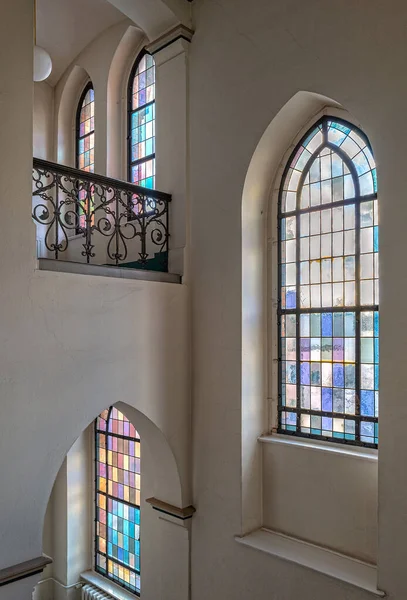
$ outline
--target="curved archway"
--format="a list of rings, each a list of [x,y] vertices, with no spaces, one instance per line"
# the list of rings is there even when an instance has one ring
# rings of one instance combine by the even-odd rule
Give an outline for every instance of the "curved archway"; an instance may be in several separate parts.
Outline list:
[[[296,138],[311,118],[325,109],[341,110],[340,104],[330,98],[311,92],[299,91],[276,114],[263,134],[251,159],[245,181],[242,199],[242,400],[242,533],[258,528],[262,523],[260,450],[257,443],[258,436],[269,430],[267,377],[266,333],[267,329],[267,297],[273,290],[266,290],[267,246],[276,244],[277,240],[267,228],[268,205],[271,193],[282,174],[286,156],[292,152]]]
[[[76,439],[65,456],[57,475],[49,498],[47,510],[43,518],[43,551],[53,557],[54,565],[47,569],[46,580],[53,580],[56,586],[74,584],[82,573],[93,567],[91,526],[94,497],[92,485],[94,466],[91,446],[94,442],[93,419]],[[160,526],[159,521],[145,502],[146,498],[153,496],[167,503],[181,508],[183,504],[183,493],[180,472],[173,452],[163,432],[149,417],[133,406],[124,402],[118,402],[113,405],[132,423],[139,433],[142,445],[142,467],[141,504],[143,513],[142,520],[143,524],[142,551],[147,563],[154,563],[154,556],[159,550],[157,544]],[[51,581],[50,592],[53,585]]]
[[[127,136],[127,89],[129,77],[135,60],[145,41],[145,34],[138,28],[134,26],[129,26],[123,35],[117,47],[110,65],[107,86],[107,176],[123,179],[127,178],[125,154],[126,155],[125,141]]]
[[[136,427],[144,444],[147,444],[152,458],[154,462],[154,478],[158,487],[156,493],[159,498],[164,501],[179,507],[183,507],[183,499],[181,479],[175,457],[169,444],[162,431],[145,415],[140,411],[132,406],[123,402],[117,402],[114,406],[127,417],[130,422]]]
[[[119,401],[113,405],[125,415],[138,431],[142,440],[148,447],[155,466],[154,478],[157,483],[157,488],[154,493],[163,501],[178,507],[182,507],[188,498],[185,484],[182,480],[176,459],[173,451],[169,443],[164,434],[157,424],[149,417],[140,410],[125,402]],[[75,435],[74,440],[66,452],[60,464],[58,471],[59,472],[65,459],[84,431],[94,423],[94,419],[107,407],[102,407],[90,422],[88,421],[86,425],[81,427],[81,431],[79,435]],[[50,489],[51,489],[58,475],[58,474],[51,480]]]
[[[75,166],[75,124],[78,101],[87,81],[90,81],[90,76],[84,68],[74,64],[65,81],[60,97],[56,100],[57,147],[57,162],[63,164],[70,166]]]

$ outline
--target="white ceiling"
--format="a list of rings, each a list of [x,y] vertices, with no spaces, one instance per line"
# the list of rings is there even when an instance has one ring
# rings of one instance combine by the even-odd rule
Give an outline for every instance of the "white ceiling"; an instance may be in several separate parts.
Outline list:
[[[123,20],[126,16],[106,0],[37,0],[37,44],[45,48],[50,54],[53,64],[53,71],[47,82],[51,85],[55,85],[65,70],[80,52],[96,37],[107,28]]]

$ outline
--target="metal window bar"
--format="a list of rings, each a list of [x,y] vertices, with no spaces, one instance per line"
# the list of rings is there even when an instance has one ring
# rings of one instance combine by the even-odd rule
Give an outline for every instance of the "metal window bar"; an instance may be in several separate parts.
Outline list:
[[[378,417],[361,415],[360,398],[360,338],[360,313],[367,311],[379,311],[379,305],[360,305],[360,275],[359,271],[360,251],[360,206],[362,202],[377,199],[377,193],[364,196],[360,194],[358,174],[352,162],[341,148],[327,141],[327,128],[329,119],[341,123],[356,131],[361,138],[365,140],[370,150],[370,145],[364,133],[356,127],[338,118],[330,117],[322,117],[303,137],[298,143],[287,162],[281,181],[278,204],[278,307],[277,311],[279,372],[278,377],[278,424],[277,431],[281,434],[316,439],[338,443],[368,447],[377,448],[377,444],[361,441],[360,436],[360,424],[362,420],[366,422],[378,423]],[[335,313],[354,312],[356,317],[356,333],[355,386],[356,396],[355,415],[320,410],[306,409],[301,406],[300,389],[301,376],[300,371],[301,362],[300,351],[300,315],[310,313]],[[355,204],[355,306],[349,306],[318,308],[300,308],[300,241],[301,236],[299,215],[339,206],[345,206],[349,204]],[[325,147],[336,152],[342,159],[351,173],[356,195],[352,198],[314,206],[302,209],[300,203],[301,192],[306,176],[313,161]],[[282,308],[281,252],[282,246],[281,221],[292,216],[296,216],[296,263],[297,267],[296,296],[296,309]],[[282,397],[283,374],[282,369],[282,315],[296,314],[296,355],[297,407],[283,406]],[[308,159],[299,181],[296,193],[296,210],[282,212],[283,185],[292,161],[298,149],[309,134],[318,124],[322,127],[323,141]],[[300,422],[302,414],[340,418],[350,418],[355,420],[355,439],[351,440],[302,432]],[[296,414],[296,431],[291,431],[281,427],[281,416],[283,412]]]
[[[118,585],[131,592],[136,596],[141,595],[129,585],[109,574],[107,567],[108,559],[116,564],[125,568],[135,574],[140,575],[140,570],[136,569],[114,557],[109,554],[101,551],[98,547],[98,537],[96,528],[99,521],[97,499],[98,494],[106,497],[106,516],[108,513],[108,499],[114,500],[133,508],[140,509],[139,505],[130,503],[123,499],[100,490],[98,486],[98,463],[101,462],[99,458],[98,443],[98,435],[103,435],[105,438],[105,445],[106,455],[104,463],[106,467],[106,478],[108,481],[108,438],[111,437],[132,441],[140,441],[140,438],[135,438],[114,433],[109,431],[109,424],[111,416],[112,408],[110,406],[106,420],[106,431],[97,427],[98,418],[94,423],[94,449],[95,453],[94,460],[94,501],[95,511],[94,524],[95,528],[94,535],[94,565],[95,571]],[[97,565],[97,557],[98,553],[106,558],[106,572]],[[106,524],[106,549],[107,551],[109,539],[107,521]]]
[[[140,158],[132,160],[132,146],[137,142],[133,139],[132,130],[132,117],[136,114],[150,106],[155,107],[155,98],[150,101],[133,108],[133,87],[135,78],[138,73],[140,63],[144,56],[150,53],[144,48],[139,54],[134,64],[128,81],[127,98],[127,160],[128,180],[132,182],[132,170],[134,166],[147,162],[155,158],[156,154],[154,149],[152,153]],[[155,172],[153,176],[155,179]]]
[[[43,160],[34,157],[33,164],[33,218],[37,225],[37,238],[43,241],[47,255],[42,257],[103,265],[128,266],[134,268],[168,271],[169,211],[171,195],[122,181]],[[86,216],[84,223],[80,223],[79,212]]]

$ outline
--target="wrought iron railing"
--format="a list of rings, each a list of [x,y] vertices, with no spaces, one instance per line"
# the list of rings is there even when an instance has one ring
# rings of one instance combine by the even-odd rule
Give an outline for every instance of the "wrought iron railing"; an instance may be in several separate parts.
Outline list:
[[[171,196],[165,193],[140,187],[126,182],[75,169],[40,159],[34,158],[33,165],[33,218],[37,225],[37,240],[39,257],[106,265],[113,265],[162,271],[168,271],[168,213]]]

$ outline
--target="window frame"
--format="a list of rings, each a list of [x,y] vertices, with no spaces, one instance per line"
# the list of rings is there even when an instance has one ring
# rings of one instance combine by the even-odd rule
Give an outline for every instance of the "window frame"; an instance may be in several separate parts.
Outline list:
[[[93,427],[93,470],[94,474],[93,497],[92,503],[94,516],[93,525],[93,550],[92,567],[95,573],[109,581],[119,586],[127,592],[139,598],[141,593],[124,585],[122,582],[109,576],[106,567],[106,573],[102,572],[97,564],[97,555],[102,553],[98,548],[98,537],[97,530],[98,516],[97,495],[100,493],[104,494],[106,501],[106,517],[108,514],[108,499],[116,500],[133,508],[137,508],[140,513],[140,536],[139,541],[141,545],[141,501],[139,506],[118,498],[109,495],[107,490],[105,493],[98,491],[98,455],[97,434],[104,434],[107,442],[108,436],[134,441],[138,438],[133,438],[119,434],[109,432],[109,422],[114,405],[108,407],[108,413],[106,419],[106,432],[97,428],[98,420],[104,411],[94,420]],[[107,566],[107,560],[111,560],[120,566],[124,566],[125,568],[138,574],[141,580],[141,553],[140,556],[140,569],[133,568],[126,565],[122,564],[108,554],[108,524],[106,519],[106,550],[105,557]],[[107,469],[106,480],[107,484],[109,480],[108,473],[107,448],[106,443],[106,465]],[[140,444],[140,458],[141,456],[141,439],[139,436],[138,440]]]
[[[133,92],[134,80],[141,61],[145,55],[151,55],[154,61],[155,76],[156,74],[156,66],[153,54],[147,51],[145,46],[139,53],[133,65],[128,79],[127,92],[127,180],[132,184],[132,168],[137,165],[152,159],[156,161],[156,153],[155,142],[156,136],[154,131],[154,153],[134,161],[131,160],[132,152],[132,147],[131,122],[133,114],[149,106],[154,106],[156,109],[156,92],[153,100],[139,108],[133,109]],[[156,170],[154,168],[154,189],[155,187]],[[156,120],[156,113],[154,116],[154,123]],[[156,79],[154,83],[156,84]]]
[[[84,139],[92,134],[95,134],[95,128],[87,134],[80,136],[80,115],[82,108],[84,100],[89,90],[94,90],[93,82],[90,79],[86,84],[81,94],[77,105],[75,125],[75,169],[81,170],[79,166],[79,144],[82,139]]]
[[[271,294],[277,301],[272,310],[272,317],[269,327],[269,356],[272,362],[269,372],[271,379],[272,397],[277,396],[276,401],[271,403],[272,428],[276,433],[295,438],[314,440],[349,446],[377,449],[379,445],[358,439],[352,440],[301,432],[297,422],[297,431],[290,431],[281,427],[281,412],[286,410],[287,406],[282,406],[282,344],[283,338],[281,334],[282,327],[281,318],[287,309],[282,309],[282,264],[281,260],[282,246],[281,221],[288,216],[301,214],[297,205],[294,211],[282,212],[282,206],[285,181],[293,160],[300,147],[314,129],[320,125],[326,130],[328,121],[333,121],[350,129],[360,136],[374,157],[373,151],[367,135],[349,119],[336,115],[340,111],[333,110],[325,111],[305,127],[300,135],[285,154],[279,170],[278,184],[275,194],[277,202],[273,203],[270,217],[271,235],[272,239],[276,239],[275,235],[277,229],[277,252],[271,253],[271,269],[269,269],[268,284]],[[360,323],[359,315],[363,311],[377,311],[380,315],[380,304],[362,305],[357,290],[361,280],[358,268],[361,254],[360,249],[360,208],[355,211],[355,231],[359,232],[355,240],[355,257],[356,267],[355,276],[356,288],[355,292],[357,299],[354,306],[332,307],[334,306],[304,309],[297,307],[291,311],[298,316],[296,338],[298,344],[300,338],[299,325],[299,316],[304,313],[343,312],[355,312],[356,322],[356,357],[355,362],[356,380],[355,389],[359,392],[356,396],[355,421],[367,420],[378,423],[379,417],[367,417],[360,415],[360,353],[361,348]],[[379,200],[377,191],[369,195],[360,195],[359,176],[351,158],[336,145],[324,142],[323,148],[329,147],[337,153],[350,171],[355,188],[355,196],[351,198],[325,204],[316,205],[314,211],[354,204],[359,207],[364,201]],[[299,180],[296,194],[301,190],[310,167],[321,149],[315,151],[308,160]],[[297,406],[290,411],[300,415],[307,412],[312,413],[312,409],[308,410],[299,408],[300,382],[297,381]],[[299,262],[297,254],[296,262],[297,270],[296,288],[298,291],[299,279]],[[325,414],[321,406],[320,416],[335,417],[335,413]],[[355,415],[346,415],[351,418]],[[311,204],[307,210],[312,209]],[[337,413],[340,419],[341,414]]]
[[[89,90],[94,90],[93,81],[89,80],[82,91],[77,106],[75,124],[75,168],[80,171],[84,170],[79,167],[79,155],[80,157],[79,149],[80,141],[88,137],[93,133],[95,141],[95,125],[93,129],[93,130],[83,136],[80,135],[80,117],[84,100]],[[81,227],[80,222],[80,209],[79,196],[76,204],[77,224],[75,228],[75,234],[78,235],[83,234],[87,227]],[[87,201],[90,206],[91,200],[88,196]],[[89,190],[86,190],[86,195],[89,196]],[[94,174],[94,168],[93,171],[87,171]],[[95,124],[95,118],[93,123]],[[94,98],[93,102],[95,102]]]

